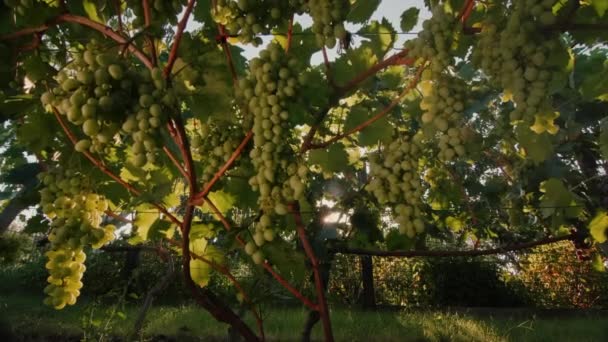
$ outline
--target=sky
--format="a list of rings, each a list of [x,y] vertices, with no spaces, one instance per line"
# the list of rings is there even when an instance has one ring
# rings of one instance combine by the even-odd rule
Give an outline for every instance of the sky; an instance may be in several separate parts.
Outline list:
[[[406,10],[411,7],[416,7],[420,9],[419,21],[417,25],[412,31],[416,32],[420,29],[422,21],[430,17],[430,14],[424,5],[423,0],[382,0],[378,8],[371,17],[371,20],[380,20],[384,17],[392,24],[396,31],[400,32],[400,16]],[[272,38],[266,36],[262,45],[256,48],[249,45],[246,46],[240,45],[244,50],[244,56],[248,59],[255,57],[259,52]],[[309,15],[295,17],[295,21],[299,23],[305,28],[310,26],[312,22]],[[395,48],[400,48],[406,40],[415,37],[415,35],[408,34],[406,35],[398,35],[398,39],[395,44]],[[312,56],[312,64],[318,64],[322,63],[322,54],[319,52]],[[356,32],[363,25],[355,25],[349,24],[345,27],[351,32]],[[329,60],[335,59],[337,55],[337,48],[328,51]],[[196,29],[198,25],[191,22],[188,26],[188,30]],[[355,37],[355,42],[360,39],[360,37]],[[309,38],[314,40],[314,35]],[[368,1],[366,0],[358,0],[361,1]]]

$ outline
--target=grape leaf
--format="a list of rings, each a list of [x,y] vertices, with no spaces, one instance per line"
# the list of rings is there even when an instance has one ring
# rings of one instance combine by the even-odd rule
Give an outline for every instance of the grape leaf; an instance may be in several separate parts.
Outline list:
[[[540,190],[543,194],[540,198],[540,210],[542,217],[547,218],[551,217],[552,221],[552,228],[557,229],[564,223],[566,218],[575,218],[581,213],[582,209],[578,205],[577,198],[566,187],[560,179],[554,178],[550,178],[540,184]]]
[[[603,17],[606,11],[607,9],[608,11],[608,0],[589,0],[596,11],[599,17]]]
[[[589,100],[597,99],[604,101],[608,101],[608,60],[604,60],[603,66],[601,70],[596,70],[592,73],[587,75],[580,86],[579,90],[584,99]]]
[[[222,214],[226,213],[234,206],[235,202],[235,198],[232,194],[225,192],[222,189],[217,191],[211,192],[208,195],[209,200],[215,205]],[[208,213],[214,213],[208,205],[202,205],[202,211]]]
[[[525,125],[520,125],[515,128],[515,133],[523,151],[526,156],[531,159],[534,163],[538,164],[546,160],[553,154],[554,150],[553,145],[547,133],[537,134],[533,132],[530,128]]]
[[[347,20],[354,23],[363,23],[367,21],[377,9],[381,1],[379,0],[356,0],[356,2],[351,5],[351,9],[347,16]]]
[[[259,194],[251,189],[251,187],[246,179],[234,177],[228,177],[226,180],[226,184],[223,191],[225,191],[234,197],[235,203],[240,209],[246,209],[248,208],[254,210],[257,208],[257,203]]]
[[[417,23],[420,11],[419,9],[415,7],[411,7],[403,12],[401,16],[401,20],[400,25],[401,29],[403,32],[407,32],[413,29]]]
[[[599,211],[591,221],[589,224],[590,233],[594,240],[600,243],[604,243],[607,239],[607,235],[606,235],[608,227],[608,216],[605,211]]]
[[[211,0],[197,0],[192,13],[195,20],[201,23],[208,25],[213,25],[211,14]]]
[[[206,239],[197,239],[191,241],[190,246],[191,252],[195,254],[190,262],[190,270],[192,279],[198,286],[203,287],[208,285],[213,268],[209,263],[214,263],[220,265],[224,265],[225,261],[223,252],[215,246],[208,244]],[[195,257],[198,256],[204,258],[208,263]]]
[[[357,32],[370,40],[365,42],[361,45],[369,45],[374,52],[379,60],[383,58],[386,53],[393,47],[396,37],[396,33],[390,22],[384,17],[381,22],[375,20]]]
[[[83,0],[82,5],[84,10],[89,18],[97,22],[103,23],[103,22],[100,18],[97,11],[97,6],[94,1],[88,0]]]
[[[372,48],[369,44],[360,46],[359,48],[349,50],[335,61],[333,70],[335,81],[340,84],[344,84],[362,72],[368,69],[376,63],[377,63],[378,59]]]
[[[400,233],[396,230],[391,230],[385,238],[387,250],[391,251],[398,250],[411,250],[414,246],[414,240],[409,238],[405,235]]]
[[[290,276],[296,283],[300,283],[306,279],[308,274],[308,271],[306,267],[306,260],[303,253],[294,253],[291,245],[282,239],[276,237],[272,243],[268,243],[263,246],[263,251],[267,258],[278,270],[283,276]]]
[[[386,142],[392,140],[393,126],[389,122],[386,116],[374,122],[359,132],[358,139],[360,146],[371,146],[376,144],[379,142]]]
[[[323,171],[330,172],[338,172],[345,171],[348,167],[348,156],[344,149],[344,145],[340,143],[336,143],[331,145],[326,149],[318,149],[311,151],[309,157],[309,161],[313,164],[320,165]]]
[[[134,244],[141,243],[150,239],[154,234],[152,230],[153,224],[157,221],[161,221],[159,213],[156,208],[146,204],[142,204],[136,208],[135,218],[133,221],[134,232],[134,236],[129,239],[129,243]]]

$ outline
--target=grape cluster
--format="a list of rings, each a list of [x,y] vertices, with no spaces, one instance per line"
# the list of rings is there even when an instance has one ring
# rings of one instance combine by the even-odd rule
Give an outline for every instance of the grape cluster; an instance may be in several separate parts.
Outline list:
[[[347,32],[344,26],[344,22],[349,11],[350,7],[350,0],[309,0],[305,5],[313,20],[312,30],[316,37],[317,43],[321,46],[326,46],[332,49],[336,44],[337,40],[341,40],[346,38]]]
[[[150,17],[151,22],[163,22],[167,21],[172,24],[176,24],[177,22],[178,15],[187,3],[187,0],[149,0],[150,10]],[[135,28],[142,28],[145,24],[144,9],[140,0],[127,1],[127,6],[133,10],[135,17],[132,23]]]
[[[28,12],[32,9],[34,4],[34,0],[4,0],[4,4],[8,7],[14,10],[18,15],[22,16],[26,16]]]
[[[274,240],[275,236],[275,231],[273,228],[273,220],[271,215],[265,214],[261,214],[259,221],[255,224],[254,232],[251,236],[251,240],[245,245],[245,249],[246,253],[252,256],[253,261],[257,264],[261,264],[264,260],[264,256],[262,250],[258,248],[261,247],[267,242],[270,242]]]
[[[563,48],[560,42],[558,33],[553,33],[542,30],[543,26],[554,24],[555,20],[552,10],[555,0],[517,0],[506,10],[509,14],[505,22],[493,20],[484,23],[478,45],[473,52],[473,61],[492,79],[503,87],[506,97],[514,102],[515,108],[510,114],[511,123],[523,122],[530,126],[534,125],[534,129],[538,134],[546,131],[553,134],[557,133],[558,127],[553,125],[553,111],[548,110],[549,86],[554,77],[560,77],[559,71],[547,61],[550,56],[563,53]]]
[[[111,225],[102,226],[102,217],[108,208],[109,203],[104,197],[92,192],[91,185],[85,176],[74,171],[57,168],[40,174],[39,178],[44,186],[40,192],[42,209],[45,215],[52,220],[51,225],[51,231],[48,237],[51,244],[51,250],[45,255],[50,259],[46,266],[50,273],[48,280],[50,284],[45,289],[45,293],[50,296],[44,302],[61,310],[66,304],[73,305],[82,285],[80,280],[85,269],[83,264],[85,257],[83,248],[90,245],[94,248],[99,248],[114,239],[115,226]]]
[[[215,121],[211,121],[201,124],[199,128],[193,135],[190,143],[196,158],[200,158],[204,165],[201,177],[204,183],[209,182],[220,168],[225,164],[241,142],[243,138],[241,129],[226,122],[219,120]]]
[[[459,39],[458,37],[462,28],[453,16],[446,13],[443,6],[435,6],[432,12],[432,17],[424,21],[422,27],[424,28],[418,34],[417,38],[406,42],[405,47],[408,51],[408,56],[419,59],[422,59],[430,62],[430,67],[431,72],[428,78],[433,79],[444,71],[448,66],[452,64],[453,59],[451,52],[453,44]]]
[[[372,193],[381,205],[389,204],[395,216],[395,220],[399,225],[399,231],[411,238],[424,231],[425,226],[421,209],[424,188],[418,172],[418,161],[421,151],[419,145],[405,138],[400,138],[391,142],[383,151],[370,155],[370,170],[371,182],[366,186],[366,190]]]
[[[465,83],[461,80],[454,77],[443,75],[439,75],[434,81],[424,81],[423,92],[424,97],[419,105],[424,112],[421,117],[423,125],[431,125],[438,133],[439,160],[450,161],[457,157],[461,157],[465,155],[465,149],[464,144],[469,137],[468,131],[468,127],[461,127],[462,115],[467,98],[467,88]]]
[[[260,192],[260,205],[265,214],[273,213],[284,215],[288,212],[287,203],[301,199],[305,189],[304,182],[308,171],[307,167],[297,161],[290,143],[291,136],[289,128],[287,104],[295,95],[301,83],[306,81],[303,77],[298,80],[299,72],[297,59],[289,59],[282,48],[277,43],[271,43],[266,49],[260,52],[260,56],[252,60],[250,66],[250,72],[247,77],[239,81],[239,96],[246,104],[247,108],[253,116],[254,146],[250,154],[256,174],[248,181],[253,189]]]
[[[263,34],[269,34],[273,28],[278,26],[283,23],[295,13],[301,13],[301,0],[272,0],[268,1],[254,0],[218,0],[216,5],[212,12],[212,16],[215,22],[225,26],[229,34],[238,35],[239,39],[244,43],[251,43],[256,46],[262,43],[262,39],[256,35]]]
[[[121,132],[131,135],[132,141],[130,161],[137,167],[143,166],[148,162],[154,165],[158,149],[156,142],[160,127],[166,122],[166,108],[174,106],[175,100],[171,91],[165,89],[166,83],[160,69],[156,68],[150,71],[145,69],[140,72],[133,71],[116,53],[104,52],[96,41],[90,41],[83,52],[74,54],[74,59],[69,68],[59,72],[55,78],[59,82],[57,86],[42,94],[41,103],[52,106],[72,124],[81,126],[84,137],[76,143],[75,148],[78,152],[109,153],[111,147],[115,145],[115,138]]]
[[[74,305],[83,285],[81,281],[85,268],[84,263],[86,256],[82,249],[72,249],[67,248],[63,249],[54,249],[45,253],[49,261],[45,264],[50,274],[47,279],[48,283],[43,292],[49,296],[44,299],[44,304],[51,306],[57,309],[61,309],[67,305]]]

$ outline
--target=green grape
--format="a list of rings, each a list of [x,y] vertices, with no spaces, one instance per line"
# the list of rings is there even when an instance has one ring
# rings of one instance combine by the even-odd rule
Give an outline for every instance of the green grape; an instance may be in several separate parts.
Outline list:
[[[168,113],[175,109],[176,103],[166,104],[162,101],[167,95],[172,93],[171,88],[162,93],[152,82],[164,76],[158,68],[136,72],[118,56],[118,51],[102,51],[99,43],[93,40],[86,45],[86,50],[81,53],[74,53],[74,61],[55,77],[59,86],[52,91],[42,94],[41,101],[44,105],[52,105],[73,124],[81,126],[86,139],[80,139],[75,147],[76,151],[105,154],[111,146],[118,147],[116,140],[122,133],[131,138],[120,137],[120,141],[125,144],[133,143],[131,150],[135,152],[129,157],[132,164],[142,168],[145,164],[155,165],[160,148],[156,143],[160,135],[160,131],[168,118]],[[135,146],[145,142],[145,150]],[[164,89],[164,82],[160,89]]]
[[[106,198],[94,193],[86,176],[68,169],[56,168],[41,173],[38,177],[45,186],[40,192],[40,204],[44,213],[51,221],[51,231],[48,238],[51,243],[51,250],[46,253],[48,260],[45,266],[50,274],[47,280],[49,284],[44,291],[48,296],[44,302],[58,309],[75,303],[82,285],[80,281],[85,270],[84,262],[86,258],[83,248],[89,244],[94,248],[99,248],[114,239],[115,226],[111,225],[101,226],[102,219],[109,205]],[[86,139],[77,143],[77,147],[83,144],[90,143]]]
[[[281,25],[285,24],[292,15],[303,13],[303,7],[300,0],[270,0],[263,2],[256,0],[218,0],[216,5],[212,11],[212,17],[215,22],[225,26],[229,34],[238,36],[239,40],[244,43],[251,43],[257,46],[263,41],[257,35],[271,33],[273,29]]]
[[[194,133],[190,142],[195,160],[199,160],[203,165],[203,171],[200,177],[205,184],[210,181],[216,173],[229,159],[240,143],[243,139],[243,134],[242,129],[232,123],[222,120],[210,119],[207,123],[202,123]],[[236,165],[238,165],[239,157]]]
[[[557,133],[559,127],[553,124],[549,85],[563,77],[560,68],[547,62],[550,56],[564,54],[565,49],[561,41],[559,32],[544,29],[543,27],[556,23],[552,8],[556,1],[552,0],[518,0],[508,4],[504,4],[501,10],[510,14],[502,20],[490,18],[483,22],[478,44],[472,54],[472,59],[494,83],[498,84],[504,91],[504,100],[512,101],[516,108],[508,115],[512,125],[523,124],[529,126],[537,133],[548,132],[552,134]]]
[[[418,171],[418,160],[422,152],[421,147],[417,144],[404,137],[391,142],[383,151],[370,155],[370,175],[372,179],[365,189],[373,194],[379,203],[390,207],[397,223],[399,224],[399,231],[411,238],[423,232],[425,228],[423,214],[421,208],[423,203],[422,198],[424,190],[423,184]]]
[[[347,32],[344,26],[344,22],[349,11],[350,7],[350,0],[309,0],[306,4],[309,13],[313,20],[312,30],[315,34],[317,42],[320,46],[325,46],[332,48],[336,45],[337,41],[346,38]]]
[[[293,94],[298,91],[299,84],[296,77],[299,73],[297,60],[289,58],[278,44],[273,43],[260,53],[259,57],[252,60],[247,78],[239,80],[239,96],[253,117],[254,146],[249,154],[256,174],[250,178],[249,183],[253,190],[260,192],[259,203],[265,215],[286,215],[288,203],[302,199],[304,195],[307,169],[295,158],[295,154],[289,142],[291,138],[288,119],[289,115],[287,104]],[[263,236],[263,229],[267,228],[267,218],[262,218],[260,232]],[[292,90],[286,92],[287,87]],[[258,238],[261,243],[263,238]]]
[[[423,98],[419,106],[423,111],[421,118],[423,128],[431,126],[432,130],[425,130],[425,132],[436,132],[435,136],[430,137],[439,149],[438,158],[444,161],[451,161],[455,158],[465,156],[466,152],[465,145],[471,136],[467,133],[469,128],[464,125],[463,114],[468,96],[466,83],[457,77],[439,74],[435,79],[423,82]]]

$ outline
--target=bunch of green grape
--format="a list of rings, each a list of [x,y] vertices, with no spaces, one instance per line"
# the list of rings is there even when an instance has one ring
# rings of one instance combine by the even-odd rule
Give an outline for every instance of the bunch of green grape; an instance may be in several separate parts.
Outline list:
[[[510,114],[510,121],[515,124],[523,122],[531,127],[537,121],[542,125],[535,125],[535,132],[540,133],[546,131],[555,134],[558,128],[544,121],[551,119],[553,112],[550,108],[549,97],[549,86],[557,77],[561,77],[560,70],[547,61],[553,56],[563,55],[565,50],[560,40],[558,33],[544,30],[545,26],[554,24],[556,19],[552,11],[555,0],[517,0],[512,2],[511,6],[503,8],[508,15],[504,21],[488,20],[483,23],[478,45],[473,51],[473,61],[480,66],[484,73],[504,89],[505,100],[512,100],[516,107]]]
[[[302,199],[304,195],[306,178],[308,171],[307,167],[296,158],[293,148],[290,143],[292,139],[288,108],[289,101],[294,101],[294,97],[305,80],[301,75],[297,60],[287,56],[281,46],[272,42],[265,50],[261,51],[259,56],[251,61],[249,73],[247,77],[239,81],[239,96],[244,103],[249,115],[253,116],[254,147],[249,154],[256,174],[250,178],[249,183],[255,191],[260,192],[259,203],[265,215],[270,219],[273,214],[284,215],[288,213],[288,203]],[[270,228],[270,222],[265,218],[259,225],[262,236],[265,230]],[[255,242],[249,249],[252,255],[255,251]],[[258,238],[260,243],[264,239]]]
[[[415,142],[403,137],[393,141],[383,150],[369,156],[371,182],[366,186],[366,190],[372,193],[381,205],[389,205],[399,226],[399,231],[411,238],[424,231],[425,225],[421,207],[423,203],[422,199],[424,188],[419,172],[419,159],[421,152],[421,147]]]
[[[408,49],[408,56],[428,61],[431,72],[425,79],[432,79],[443,72],[448,66],[452,64],[453,58],[451,52],[453,46],[458,40],[462,29],[458,22],[454,16],[445,12],[444,6],[434,6],[432,13],[432,17],[422,23],[423,30],[418,33],[418,37],[405,43],[405,48]]]
[[[458,78],[442,74],[432,81],[424,81],[421,85],[423,96],[420,106],[424,112],[421,117],[423,127],[428,126],[432,128],[426,132],[437,132],[438,145],[439,149],[438,158],[444,161],[450,161],[457,157],[461,157],[465,155],[466,151],[464,145],[468,137],[468,128],[462,125],[463,119],[463,113],[467,99],[467,86],[465,82]]]
[[[50,284],[44,291],[49,296],[44,302],[58,309],[74,304],[81,285],[80,280],[84,271],[83,263],[85,258],[83,248],[87,246],[99,248],[114,239],[115,225],[102,225],[103,216],[109,205],[108,200],[104,197],[94,193],[89,182],[85,176],[71,170],[58,168],[41,173],[39,177],[44,187],[40,192],[42,212],[51,220],[51,230],[48,237],[51,244],[51,250],[46,254],[49,260],[46,266],[50,273],[48,280]]]
[[[275,231],[272,216],[267,214],[262,214],[259,221],[255,225],[253,234],[251,235],[251,239],[245,246],[245,252],[251,256],[255,264],[261,264],[264,260],[264,254],[260,248],[267,242],[273,241],[275,237]]]
[[[226,121],[216,120],[210,120],[206,123],[202,123],[193,135],[191,142],[191,146],[194,153],[194,158],[200,159],[203,164],[203,171],[201,177],[204,184],[210,181],[218,170],[226,163],[243,139],[242,129],[233,125]]]
[[[284,23],[295,13],[302,13],[300,4],[301,0],[229,0],[217,0],[217,4],[212,10],[212,17],[215,22],[225,26],[229,34],[238,36],[241,42],[246,43],[251,43],[256,46],[262,43],[262,39],[256,35],[271,33],[272,29]]]
[[[148,2],[150,6],[150,19],[152,23],[157,22],[168,22],[172,24],[177,24],[178,14],[183,11],[184,6],[187,4],[187,0],[150,0]],[[132,9],[135,16],[132,22],[133,28],[142,28],[145,24],[145,18],[143,4],[142,0],[129,0],[127,3],[127,7]]]
[[[126,62],[122,60],[116,52],[106,51],[94,40],[86,45],[86,50],[73,55],[73,62],[56,76],[57,86],[42,94],[41,101],[45,106],[52,106],[71,123],[81,127],[84,136],[75,145],[76,151],[104,154],[109,153],[111,147],[117,144],[116,140],[121,131],[130,135],[132,140],[130,160],[135,166],[141,167],[148,162],[154,164],[159,149],[156,143],[160,128],[167,122],[166,108],[174,106],[174,98],[169,90],[165,90],[166,84],[160,69],[156,68],[152,70],[144,69],[140,72],[133,71]]]
[[[45,264],[50,274],[47,280],[50,284],[45,287],[44,292],[47,296],[44,300],[44,304],[51,306],[58,310],[63,308],[67,305],[74,305],[83,285],[81,281],[85,268],[84,263],[86,256],[82,249],[74,249],[65,248],[61,249],[54,249],[45,253],[49,261]]]
[[[34,4],[34,0],[4,0],[4,4],[8,7],[14,10],[18,15],[22,16],[26,16],[28,13],[28,11],[32,10]]]
[[[347,32],[344,26],[345,20],[350,8],[350,0],[310,0],[305,3],[307,11],[311,16],[313,20],[312,30],[316,37],[317,43],[321,46],[326,46],[332,49],[338,41],[346,38]]]

